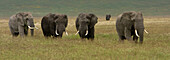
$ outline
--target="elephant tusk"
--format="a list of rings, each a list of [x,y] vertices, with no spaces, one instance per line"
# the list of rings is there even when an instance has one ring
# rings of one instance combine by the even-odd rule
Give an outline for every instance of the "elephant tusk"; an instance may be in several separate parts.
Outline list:
[[[89,34],[88,33],[88,30],[87,30],[85,35]]]
[[[30,28],[32,27],[28,26],[29,29],[32,29]]]
[[[56,35],[60,35],[57,33],[57,30],[55,31]]]
[[[35,29],[40,29],[36,27],[35,27]]]
[[[137,30],[135,30],[135,33],[138,38],[139,36],[137,32]]]
[[[146,31],[144,32],[148,34],[149,33],[145,30],[143,31]]]
[[[68,37],[68,34],[66,30],[65,32]]]
[[[29,29],[35,29],[32,27],[28,26]]]
[[[75,34],[76,36],[79,32],[78,30],[77,33]]]

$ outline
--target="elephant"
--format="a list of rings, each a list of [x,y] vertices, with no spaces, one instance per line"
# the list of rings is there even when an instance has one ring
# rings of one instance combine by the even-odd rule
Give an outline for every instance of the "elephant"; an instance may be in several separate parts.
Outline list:
[[[56,14],[50,13],[48,14],[42,18],[41,25],[44,36],[47,37],[53,36],[54,37],[62,37],[64,31],[65,33],[66,31],[66,35],[68,35],[68,34],[65,29],[66,29],[66,28],[68,24],[68,20],[67,15],[61,14]]]
[[[35,35],[34,34],[34,28],[36,28],[34,24],[33,17],[31,13],[29,12],[22,12],[15,14],[10,17],[9,20],[9,24],[8,22],[10,30],[12,35],[13,36],[17,37],[19,34],[22,38],[23,37],[26,35],[27,37],[28,33],[28,28],[29,28],[31,32],[31,36]]]
[[[130,41],[135,41],[133,42],[138,43],[138,37],[140,40],[141,45],[143,42],[143,32],[146,31],[144,32],[148,33],[144,28],[144,22],[143,24],[144,19],[142,13],[141,12],[129,11],[127,12],[125,12],[121,14],[117,17],[116,24],[116,28],[119,38],[120,41],[122,41],[126,39]],[[133,36],[133,40],[132,38]]]
[[[94,38],[95,27],[94,29],[95,24],[98,22],[98,18],[95,14],[89,13],[91,14],[84,13],[80,13],[77,18],[75,23],[76,23],[77,34],[76,32],[77,35],[79,32],[79,37],[80,35],[81,39],[85,39],[85,38],[93,40]]]
[[[111,16],[112,15],[108,14],[106,16],[106,21],[110,20]]]

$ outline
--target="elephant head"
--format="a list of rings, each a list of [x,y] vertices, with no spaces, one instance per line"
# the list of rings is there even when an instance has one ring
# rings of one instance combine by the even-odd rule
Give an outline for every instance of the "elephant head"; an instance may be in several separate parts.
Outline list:
[[[76,34],[79,33],[79,34],[81,38],[85,38],[85,37],[88,33],[88,29],[94,28],[95,24],[97,23],[97,19],[98,19],[96,15],[92,14],[86,14],[83,13],[79,14],[79,15],[76,21],[76,27],[78,31]]]
[[[64,31],[65,32],[66,32],[66,35],[67,35],[66,29],[65,31],[66,26],[67,28],[68,20],[67,15],[58,15],[54,14],[54,19],[53,17],[55,28],[55,34],[58,36],[62,37]]]
[[[24,13],[20,13],[16,14],[17,19],[18,17],[17,21],[18,19],[18,24],[24,27],[24,28],[26,31],[28,27],[31,31],[31,36],[35,35],[34,34],[34,29],[35,27],[32,14],[28,12],[22,12]]]
[[[134,36],[135,35],[140,38],[140,43],[144,42],[143,41],[143,35],[144,29],[144,25],[143,20],[144,22],[143,16],[141,12],[137,12],[131,11],[130,12],[126,12],[122,14],[120,21],[128,28],[126,29],[131,29],[131,33],[132,31],[131,36],[134,32]],[[145,31],[146,31],[146,30],[145,29]]]
[[[107,16],[106,14],[106,20],[110,20],[111,16],[109,13]]]

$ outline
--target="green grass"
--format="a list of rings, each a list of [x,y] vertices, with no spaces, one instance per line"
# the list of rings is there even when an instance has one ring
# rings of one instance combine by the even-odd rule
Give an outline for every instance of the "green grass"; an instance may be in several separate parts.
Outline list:
[[[5,19],[1,19],[0,22],[0,50],[0,60],[169,60],[170,58],[170,31],[169,33],[170,28],[169,26],[170,22],[170,18],[162,17],[145,17],[145,28],[148,30],[149,34],[145,34],[144,37],[144,43],[142,44],[137,44],[130,42],[126,40],[122,43],[118,42],[118,36],[115,29],[115,19],[110,21],[105,21],[105,19],[101,17],[99,17],[99,21],[95,27],[95,37],[94,41],[86,40],[87,41],[82,41],[78,35],[74,35],[76,32],[75,27],[73,23],[75,22],[75,17],[71,18],[69,18],[69,24],[67,28],[67,30],[69,34],[69,37],[64,34],[62,39],[60,38],[57,39],[53,38],[45,38],[42,33],[42,30],[41,30],[40,25],[35,25],[40,28],[40,29],[36,30],[35,31],[35,36],[31,37],[30,34],[26,37],[25,38],[15,37],[11,37],[11,36],[8,25],[8,21]],[[36,18],[35,21],[36,23],[40,23],[41,18]]]
[[[21,0],[0,0],[3,2],[0,2],[0,17],[8,17],[16,13],[21,12],[32,12],[34,16],[39,17],[41,17],[49,13],[55,13],[66,14],[70,16],[77,16],[78,14],[83,12],[88,13],[94,13],[99,16],[105,16],[106,14],[110,14],[114,16],[116,16],[121,13],[125,11],[140,11],[144,13],[144,15],[150,16],[154,16],[169,15],[170,13],[170,0],[136,0],[127,0],[129,1],[123,0],[89,0],[31,0],[27,1]]]
[[[11,36],[8,25],[8,19],[0,19],[0,60],[169,60],[170,58],[170,28],[169,26],[170,22],[170,18],[165,17],[165,16],[170,14],[170,0],[127,0],[120,0],[84,0],[43,0],[45,1],[39,0],[31,0],[27,1],[21,0],[1,0],[0,5],[0,17],[3,18],[9,17],[14,14],[18,12],[32,12],[33,16],[36,17],[41,17],[51,12],[52,13],[68,14],[69,21],[67,29],[69,36],[63,35],[63,38],[57,38],[59,39],[51,38],[44,38],[40,25],[41,18],[35,18],[35,23],[39,24],[35,25],[41,29],[35,30],[35,36],[31,37],[30,34],[26,37],[25,38],[15,37],[16,38],[12,37]],[[102,17],[108,14],[112,14],[110,15],[116,16],[125,11],[139,11],[143,12],[145,19],[145,28],[148,30],[149,34],[145,34],[144,38],[144,42],[142,45],[129,42],[127,40],[122,43],[118,42],[118,36],[116,32],[115,26],[115,22],[116,18],[114,17],[111,18],[111,21],[105,21],[105,17]],[[95,27],[95,37],[94,41],[86,40],[87,41],[82,41],[78,35],[74,35],[76,32],[75,25],[74,25],[76,18],[77,15],[82,12],[89,13],[94,13],[99,17],[99,21]],[[158,17],[146,17],[148,16],[160,16]]]

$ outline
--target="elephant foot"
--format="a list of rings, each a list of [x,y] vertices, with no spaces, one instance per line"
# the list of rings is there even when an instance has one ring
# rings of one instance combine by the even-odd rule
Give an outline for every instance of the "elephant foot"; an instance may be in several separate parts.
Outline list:
[[[49,39],[49,37],[47,36],[45,36],[45,39]]]
[[[86,39],[85,38],[81,38],[82,41],[86,41]]]
[[[22,35],[19,37],[24,38],[25,36],[24,34],[22,37]]]
[[[135,41],[131,40],[128,41],[131,43],[137,43]]]
[[[139,42],[136,40],[133,41],[137,44]]]
[[[120,43],[124,43],[124,40],[119,40],[118,42]]]
[[[94,38],[89,38],[88,40],[94,41]]]
[[[139,44],[143,44],[143,41],[140,41]]]

